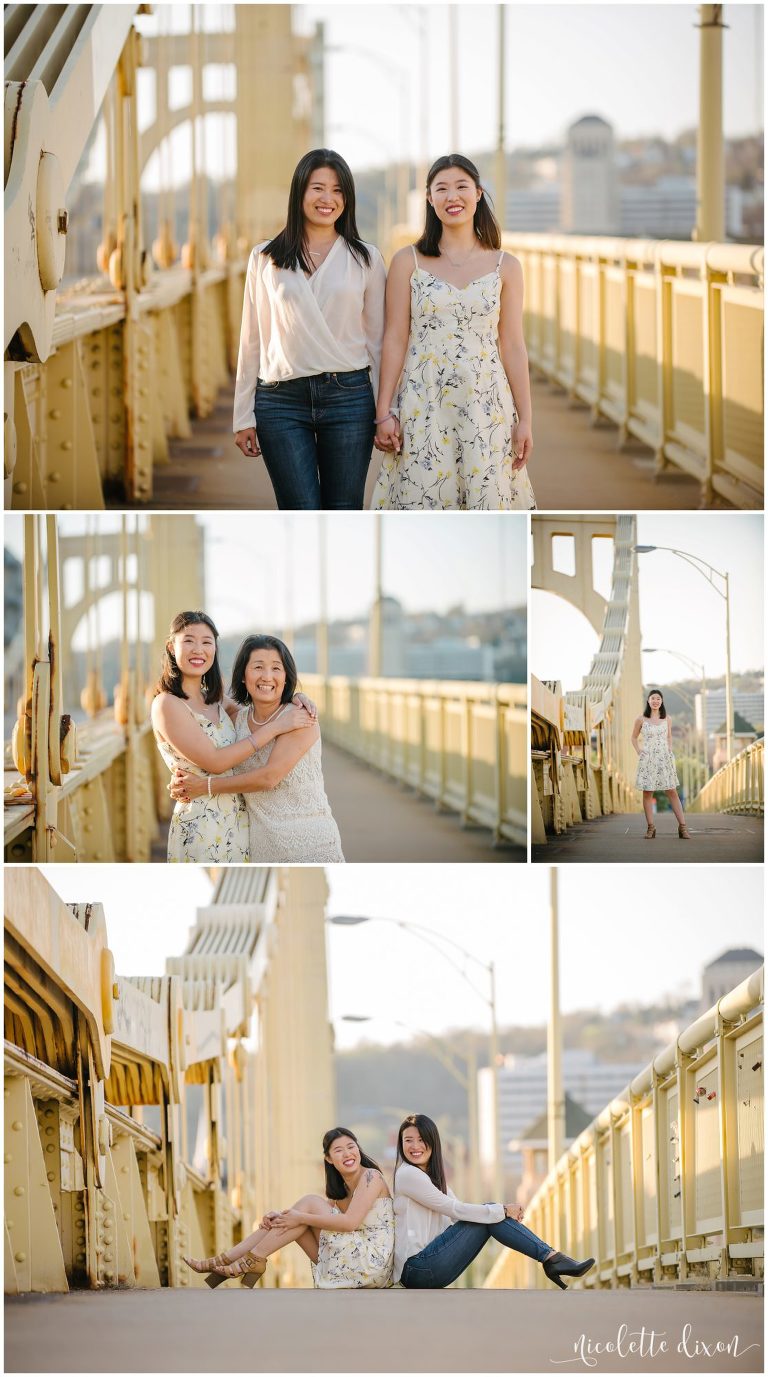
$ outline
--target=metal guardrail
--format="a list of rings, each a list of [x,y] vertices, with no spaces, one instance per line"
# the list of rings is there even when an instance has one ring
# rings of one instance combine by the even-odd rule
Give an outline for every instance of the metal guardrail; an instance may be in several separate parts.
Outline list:
[[[525,1223],[554,1247],[576,1257],[595,1256],[597,1267],[573,1285],[591,1289],[682,1282],[702,1285],[763,1275],[763,1161],[764,1157],[763,1010],[764,971],[762,967],[688,1027],[654,1059],[567,1149],[526,1207]],[[504,1252],[484,1284],[490,1287],[547,1287],[541,1268],[518,1253]]]
[[[234,894],[225,871],[211,905],[200,911],[187,954],[169,959],[166,976],[117,978],[101,903],[64,904],[36,867],[9,868],[5,876],[5,1292],[63,1292],[79,1287],[201,1286],[205,1279],[183,1266],[182,1255],[209,1256],[230,1247],[267,1210],[321,1182],[317,1148],[326,1122],[333,1122],[332,1060],[325,991],[323,910],[327,893],[323,872],[315,866],[291,872],[268,868],[244,871]],[[295,1249],[272,1264],[263,1284],[311,1284],[307,1263]],[[305,993],[286,1024],[285,1009],[300,987]],[[242,1041],[252,1032],[254,1015],[259,1026],[258,1044]],[[289,1077],[295,1094],[274,1095]],[[270,1140],[277,1131],[282,1145],[276,1153]],[[270,995],[256,1010],[266,984]]]
[[[756,246],[507,233],[502,243],[522,261],[526,286],[525,333],[530,360],[545,374],[619,426],[620,437],[635,436],[655,451],[657,473],[670,464],[693,476],[701,485],[702,503],[709,505],[716,496],[743,508],[763,508],[763,416],[764,250]]]
[[[324,738],[434,800],[437,806],[459,812],[463,821],[490,828],[496,841],[503,839],[525,846],[527,833],[526,784],[527,719],[525,686],[482,683],[378,678],[356,679],[302,675],[302,685],[317,702]]]
[[[717,772],[704,786],[690,805],[689,811],[697,813],[713,812],[722,813],[764,815],[764,738],[752,743],[744,749],[731,761],[720,768]]]

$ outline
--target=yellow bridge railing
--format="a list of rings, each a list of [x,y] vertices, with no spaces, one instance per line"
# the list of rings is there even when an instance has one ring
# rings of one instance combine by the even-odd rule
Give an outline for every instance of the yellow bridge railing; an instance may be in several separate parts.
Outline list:
[[[764,738],[752,743],[744,749],[731,761],[720,768],[717,772],[703,787],[690,806],[688,811],[764,815]]]
[[[436,806],[460,813],[462,821],[490,828],[496,840],[505,839],[525,846],[527,831],[526,786],[527,715],[525,686],[481,683],[377,678],[354,678],[302,676],[302,685],[317,702],[324,738],[435,801]]]
[[[207,417],[236,364],[245,263],[232,261],[195,274],[179,265],[154,274],[147,287],[135,296],[135,318],[130,320],[121,294],[110,289],[109,283],[95,278],[59,295],[53,335],[54,351],[47,360],[17,367],[12,378],[14,427],[12,450],[5,457],[11,477],[9,506],[19,509],[99,509],[105,505],[104,491],[117,488],[127,502],[142,503],[152,499],[154,467],[169,463],[168,438],[190,436],[189,416]]]
[[[63,1292],[80,1287],[201,1286],[205,1279],[183,1265],[182,1255],[213,1256],[250,1231],[263,1212],[320,1184],[319,1142],[333,1115],[332,1059],[326,1008],[323,911],[328,889],[317,866],[290,872],[265,867],[222,873],[210,907],[200,910],[186,954],[168,959],[165,976],[117,977],[101,903],[64,904],[36,867],[7,868],[5,883],[5,1292]],[[270,1269],[264,1284],[311,1284],[308,1266],[297,1250],[288,1250]],[[258,1021],[258,1044],[243,1042],[253,1031]],[[271,1139],[277,1131],[282,1147],[275,1153]],[[275,1093],[290,1081],[292,1093]]]
[[[526,286],[525,331],[530,360],[549,377],[618,425],[621,439],[635,435],[655,452],[657,473],[670,464],[698,480],[705,505],[718,496],[742,508],[763,508],[763,294],[764,250],[755,246],[507,233],[503,245],[522,260]]]
[[[763,1275],[764,1202],[763,973],[762,967],[688,1027],[652,1061],[568,1148],[527,1205],[525,1222],[552,1246],[578,1258],[594,1256],[597,1267],[573,1285],[595,1289],[686,1281],[704,1284]],[[485,1285],[492,1287],[544,1287],[548,1284],[539,1266],[519,1254],[507,1251],[495,1265]]]

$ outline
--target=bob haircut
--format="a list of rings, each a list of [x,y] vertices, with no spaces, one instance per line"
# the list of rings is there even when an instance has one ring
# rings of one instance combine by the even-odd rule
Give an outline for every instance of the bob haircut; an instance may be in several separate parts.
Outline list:
[[[667,714],[664,704],[663,696],[660,690],[656,689],[649,690],[645,708],[643,712],[643,717],[647,718],[651,718],[651,709],[649,701],[651,695],[657,694],[662,700],[659,710],[659,717],[662,719],[666,718]]]
[[[399,1166],[407,1162],[403,1150],[403,1134],[410,1127],[416,1128],[427,1147],[431,1149],[431,1155],[426,1168],[426,1173],[438,1190],[445,1194],[447,1187],[440,1136],[437,1126],[428,1116],[417,1113],[407,1116],[399,1128],[396,1154],[395,1175]]]
[[[325,166],[335,173],[338,179],[344,203],[344,209],[335,224],[336,231],[345,241],[352,254],[366,267],[372,262],[370,252],[360,237],[356,224],[354,179],[347,162],[332,149],[315,149],[305,154],[296,166],[290,185],[286,226],[261,251],[279,268],[294,270],[300,268],[306,273],[311,273],[311,264],[306,257],[303,201],[312,173]]]
[[[427,194],[439,173],[450,168],[458,168],[467,173],[482,194],[477,204],[473,222],[475,234],[483,247],[501,249],[501,230],[492,209],[488,194],[482,186],[479,172],[474,163],[463,155],[454,153],[437,159],[427,174],[426,188]],[[425,224],[422,234],[415,247],[423,256],[439,257],[439,243],[443,227],[432,205],[427,199]]]
[[[288,647],[278,638],[266,635],[252,635],[245,638],[239,649],[233,666],[230,693],[237,702],[243,705],[249,704],[250,700],[245,683],[245,674],[251,654],[256,650],[271,649],[278,653],[282,661],[286,674],[286,681],[281,700],[282,704],[291,702],[296,691],[298,676],[296,664]]]
[[[198,610],[180,612],[171,623],[165,648],[162,656],[160,677],[155,686],[154,696],[166,691],[182,699],[188,698],[182,687],[182,675],[175,658],[172,647],[173,638],[188,627],[194,625],[206,625],[212,632],[216,646],[213,663],[203,676],[205,683],[203,694],[204,701],[208,704],[220,702],[223,697],[223,680],[218,660],[218,645],[219,633],[212,619],[205,612]]]
[[[325,1191],[327,1199],[338,1200],[345,1199],[347,1195],[347,1188],[343,1178],[337,1168],[327,1160],[327,1155],[333,1142],[341,1137],[347,1137],[353,1140],[360,1151],[361,1166],[381,1172],[377,1163],[363,1152],[355,1134],[346,1128],[338,1126],[325,1133],[322,1146],[325,1172]]]

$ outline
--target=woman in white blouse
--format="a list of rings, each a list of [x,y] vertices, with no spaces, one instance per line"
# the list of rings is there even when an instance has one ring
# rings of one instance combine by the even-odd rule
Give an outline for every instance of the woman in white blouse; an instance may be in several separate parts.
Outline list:
[[[362,509],[375,429],[375,397],[383,336],[386,271],[379,249],[360,240],[356,226],[354,181],[346,161],[330,149],[308,152],[297,165],[291,182],[286,226],[274,239],[256,246],[250,256],[245,289],[233,417],[234,441],[246,456],[263,456],[280,509]]]
[[[580,1263],[551,1248],[521,1223],[523,1208],[508,1203],[471,1204],[458,1201],[446,1184],[439,1131],[433,1121],[423,1114],[409,1115],[400,1126],[394,1180],[395,1234],[395,1258],[394,1281],[409,1289],[431,1289],[447,1287],[465,1271],[490,1238],[541,1262],[546,1276],[562,1289],[567,1289],[562,1276],[583,1276],[595,1264],[592,1257]]]

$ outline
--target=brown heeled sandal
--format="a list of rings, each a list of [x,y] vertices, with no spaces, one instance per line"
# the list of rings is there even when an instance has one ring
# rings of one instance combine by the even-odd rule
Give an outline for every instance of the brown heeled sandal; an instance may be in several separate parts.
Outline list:
[[[234,1261],[218,1268],[206,1277],[206,1284],[213,1289],[228,1279],[239,1277],[243,1286],[252,1288],[264,1273],[267,1265],[266,1260],[258,1257],[251,1253],[247,1253]]]
[[[653,823],[648,823],[645,835],[645,839],[654,839],[656,836],[656,827]]]
[[[230,1260],[227,1253],[222,1254],[207,1258],[198,1260],[185,1256],[181,1259],[189,1268],[198,1273],[203,1273],[217,1270],[230,1264]]]
[[[678,835],[680,839],[691,839],[691,837],[686,824],[678,824]]]

